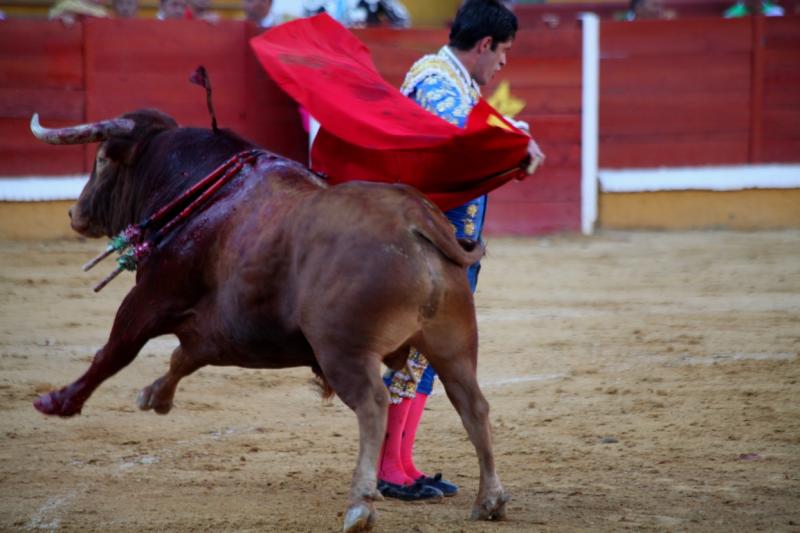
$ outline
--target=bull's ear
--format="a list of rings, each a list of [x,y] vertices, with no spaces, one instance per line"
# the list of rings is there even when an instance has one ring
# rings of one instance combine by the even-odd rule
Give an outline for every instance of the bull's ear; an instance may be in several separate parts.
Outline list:
[[[131,138],[113,138],[104,143],[98,151],[98,156],[101,155],[114,164],[131,165],[135,159],[136,149],[138,145],[137,141]]]

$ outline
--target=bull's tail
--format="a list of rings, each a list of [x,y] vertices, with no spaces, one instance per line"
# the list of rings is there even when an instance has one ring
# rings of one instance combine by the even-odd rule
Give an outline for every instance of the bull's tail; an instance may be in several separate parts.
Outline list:
[[[416,235],[431,243],[445,258],[462,267],[467,267],[479,261],[485,254],[485,247],[481,242],[467,239],[456,239],[453,233],[452,227],[443,215],[429,211],[424,218],[424,224],[415,224],[413,231]]]

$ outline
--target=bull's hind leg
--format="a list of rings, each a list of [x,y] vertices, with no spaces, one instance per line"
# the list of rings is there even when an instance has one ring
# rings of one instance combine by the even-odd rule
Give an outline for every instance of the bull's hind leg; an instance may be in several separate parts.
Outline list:
[[[172,407],[174,396],[179,380],[205,365],[183,347],[179,346],[172,352],[169,371],[164,375],[142,390],[137,397],[137,405],[142,410],[152,409],[159,414],[167,414]]]
[[[89,368],[81,377],[71,384],[56,391],[52,391],[37,398],[34,402],[34,408],[45,414],[66,417],[78,414],[89,397],[100,384],[130,363],[148,340],[162,333],[169,315],[166,309],[154,309],[150,295],[137,284],[127,295],[117,312],[108,342],[95,355]]]
[[[446,340],[446,343],[437,343],[445,352],[431,348],[429,358],[440,377],[449,398],[459,415],[478,456],[480,471],[480,480],[479,491],[470,517],[474,520],[504,520],[506,515],[506,503],[510,500],[503,488],[495,469],[489,420],[489,406],[479,387],[476,375],[477,339],[476,335],[464,345],[454,338],[443,334],[437,340]],[[452,357],[441,358],[441,353],[448,353]],[[453,348],[461,345],[461,350]]]
[[[326,379],[343,402],[356,412],[359,426],[359,454],[351,485],[349,506],[345,515],[343,530],[346,533],[372,530],[376,517],[373,502],[383,498],[377,490],[377,464],[385,430],[388,401],[388,393],[380,377],[380,357],[376,354],[370,354],[362,357],[342,356],[334,352],[318,354],[318,361]]]

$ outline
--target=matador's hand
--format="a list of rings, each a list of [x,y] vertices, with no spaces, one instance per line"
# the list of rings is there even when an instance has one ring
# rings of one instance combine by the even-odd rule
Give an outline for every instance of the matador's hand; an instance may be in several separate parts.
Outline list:
[[[535,140],[530,139],[528,147],[528,152],[532,160],[526,170],[527,174],[531,175],[535,172],[539,165],[543,163],[546,157],[539,147]]]
[[[529,162],[526,168],[526,173],[528,176],[533,175],[539,166],[545,161],[546,157],[539,147],[535,140],[531,138],[529,142],[528,149]]]

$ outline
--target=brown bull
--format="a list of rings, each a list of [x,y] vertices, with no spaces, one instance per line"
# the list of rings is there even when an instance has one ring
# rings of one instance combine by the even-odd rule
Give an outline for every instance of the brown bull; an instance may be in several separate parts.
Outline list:
[[[504,517],[507,498],[494,469],[487,404],[476,381],[477,331],[473,300],[465,268],[482,256],[482,246],[460,246],[442,213],[411,187],[354,182],[330,188],[302,165],[262,151],[256,161],[216,193],[213,201],[175,230],[138,267],[136,283],[119,307],[107,344],[97,352],[87,372],[70,385],[37,398],[35,408],[48,415],[71,416],[79,413],[94,389],[132,361],[150,338],[174,333],[181,343],[172,354],[169,371],[140,392],[137,402],[140,409],[168,413],[179,380],[205,365],[233,365],[251,368],[308,367],[357,414],[361,444],[344,522],[344,531],[369,530],[375,521],[376,467],[385,429],[388,394],[380,376],[382,363],[401,369],[412,344],[422,350],[436,369],[476,449],[480,466],[480,485],[472,518],[495,519]],[[53,144],[102,141],[90,179],[70,213],[74,230],[88,237],[112,236],[130,224],[142,221],[235,154],[254,146],[230,132],[178,127],[173,119],[157,111],[139,111],[105,122],[57,130],[42,129],[35,116],[31,128],[40,139]]]

